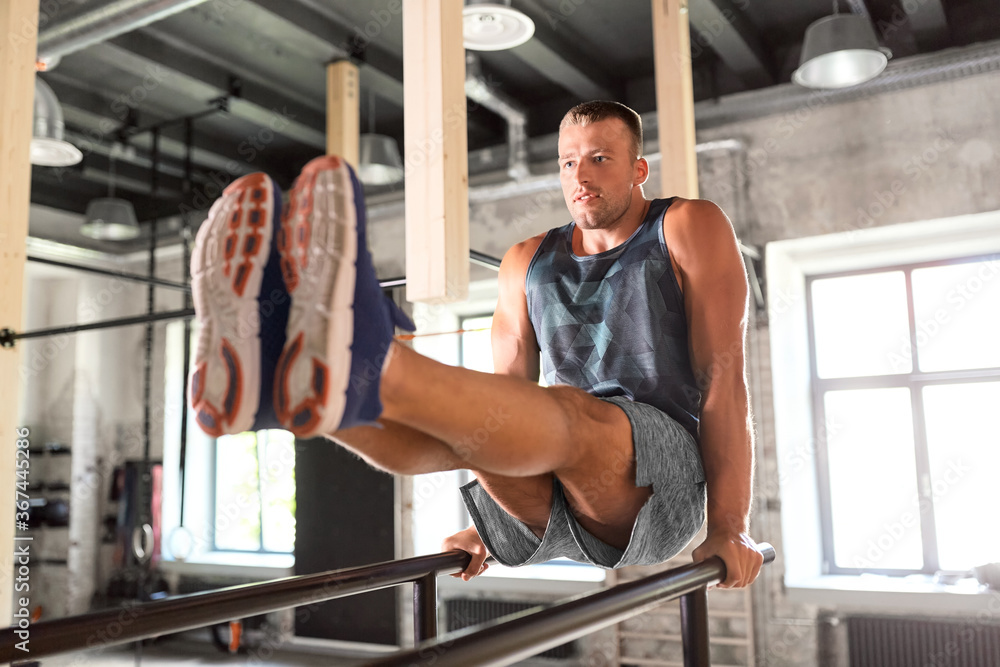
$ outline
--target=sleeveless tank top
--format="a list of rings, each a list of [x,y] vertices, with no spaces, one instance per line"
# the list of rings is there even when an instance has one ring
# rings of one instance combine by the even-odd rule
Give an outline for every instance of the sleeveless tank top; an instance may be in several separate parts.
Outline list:
[[[529,314],[541,352],[543,376],[548,384],[570,384],[598,397],[621,396],[659,408],[679,423],[697,439],[701,396],[690,364],[687,323],[682,293],[675,277],[662,231],[664,214],[675,198],[653,200],[642,224],[624,243],[608,251],[588,256],[576,256],[572,249],[573,222],[548,232],[533,257],[526,272],[525,287]]]

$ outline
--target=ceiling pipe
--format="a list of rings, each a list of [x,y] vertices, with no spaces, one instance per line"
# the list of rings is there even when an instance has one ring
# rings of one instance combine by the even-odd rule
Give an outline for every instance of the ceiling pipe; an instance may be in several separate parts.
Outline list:
[[[61,57],[113,38],[203,3],[206,0],[116,0],[105,5],[45,26],[38,34],[37,59],[43,63],[52,64]]]
[[[468,98],[503,118],[507,124],[508,152],[508,176],[515,181],[520,181],[530,177],[530,171],[528,166],[527,131],[527,112],[523,106],[499,92],[480,76],[479,60],[474,54],[468,53],[466,59],[466,70],[465,91]]]

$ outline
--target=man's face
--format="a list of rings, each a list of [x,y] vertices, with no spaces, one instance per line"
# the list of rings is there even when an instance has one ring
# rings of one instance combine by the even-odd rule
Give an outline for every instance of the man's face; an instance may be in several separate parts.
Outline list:
[[[565,202],[576,224],[582,229],[605,229],[612,226],[628,209],[632,201],[633,186],[638,185],[637,160],[631,149],[631,138],[624,122],[615,117],[583,126],[577,125],[565,127],[560,133],[558,144],[560,176]]]

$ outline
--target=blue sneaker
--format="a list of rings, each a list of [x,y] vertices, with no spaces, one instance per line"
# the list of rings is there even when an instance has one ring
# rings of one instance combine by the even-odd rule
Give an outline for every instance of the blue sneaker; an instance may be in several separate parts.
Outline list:
[[[191,283],[198,327],[198,336],[189,388],[190,401],[201,429],[213,437],[261,428],[281,428],[274,413],[272,392],[277,357],[284,346],[290,299],[283,283],[274,235],[280,224],[280,192],[273,180],[265,174],[255,173],[239,178],[228,186],[212,207],[207,220],[199,229],[191,260]]]
[[[278,420],[298,437],[310,437],[376,421],[382,410],[379,394],[380,373],[397,325],[410,332],[416,327],[383,292],[378,283],[367,246],[365,210],[361,186],[351,166],[336,156],[324,156],[307,163],[292,190],[277,238],[283,277],[291,298],[286,343],[277,365],[274,389],[274,404]]]

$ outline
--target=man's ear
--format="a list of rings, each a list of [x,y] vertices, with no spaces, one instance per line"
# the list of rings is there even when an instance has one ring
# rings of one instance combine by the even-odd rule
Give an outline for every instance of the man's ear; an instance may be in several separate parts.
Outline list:
[[[644,184],[648,178],[649,174],[649,166],[647,161],[645,158],[641,157],[637,159],[634,171],[634,179],[633,186]]]

